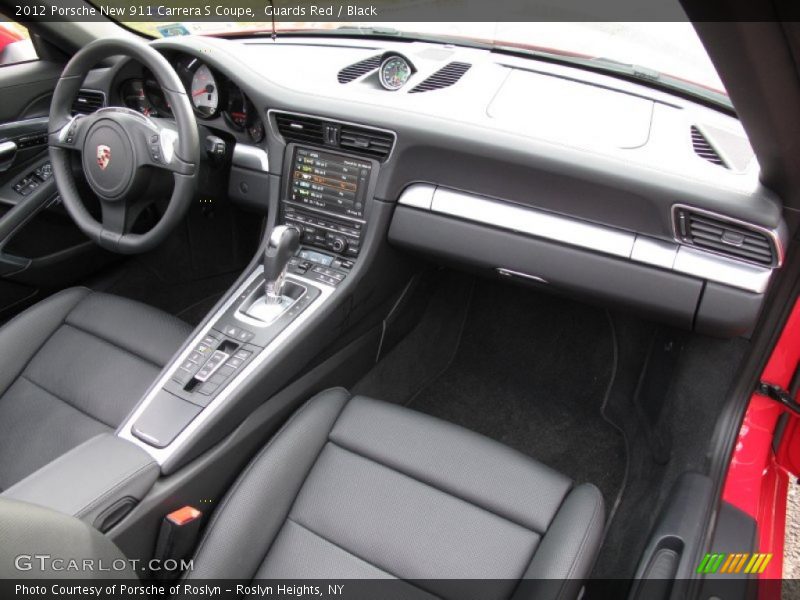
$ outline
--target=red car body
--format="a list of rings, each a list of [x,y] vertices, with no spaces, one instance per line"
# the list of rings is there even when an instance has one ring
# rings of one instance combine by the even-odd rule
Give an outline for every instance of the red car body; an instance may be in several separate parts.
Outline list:
[[[800,474],[800,416],[771,398],[755,393],[751,398],[740,430],[725,482],[723,499],[752,517],[758,524],[758,553],[772,553],[773,557],[767,568],[759,577],[763,580],[778,580],[782,578],[787,494],[790,476]],[[762,373],[761,380],[789,390],[800,364],[800,299],[798,299],[779,339]],[[771,599],[776,589],[772,586],[763,585],[759,596],[762,600]],[[788,415],[782,425],[780,417]]]

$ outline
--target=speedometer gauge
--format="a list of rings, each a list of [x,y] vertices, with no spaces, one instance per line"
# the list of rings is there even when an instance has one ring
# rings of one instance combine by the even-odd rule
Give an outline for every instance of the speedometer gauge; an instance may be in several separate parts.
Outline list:
[[[210,69],[205,65],[201,65],[194,73],[191,83],[191,91],[192,101],[195,109],[198,114],[203,117],[209,117],[215,114],[219,107],[219,88],[216,80]]]
[[[399,89],[406,84],[413,72],[412,67],[406,59],[398,55],[393,55],[386,58],[382,63],[379,70],[379,77],[381,85],[388,90],[395,90]]]

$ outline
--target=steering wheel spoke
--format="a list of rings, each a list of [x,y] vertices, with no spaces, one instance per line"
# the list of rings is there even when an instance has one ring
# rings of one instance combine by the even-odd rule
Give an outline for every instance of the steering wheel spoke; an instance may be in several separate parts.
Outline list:
[[[142,127],[139,137],[138,166],[146,166],[153,167],[177,174],[190,175],[194,173],[195,165],[186,163],[178,156],[177,150],[180,139],[175,123],[164,119],[150,119],[151,127]]]
[[[82,152],[86,134],[94,120],[93,115],[84,115],[78,114],[73,117],[62,127],[58,130],[49,134],[49,145],[55,147]]]
[[[131,211],[129,206],[124,202],[112,202],[102,201],[101,204],[103,235],[121,236],[129,232],[130,227]]]

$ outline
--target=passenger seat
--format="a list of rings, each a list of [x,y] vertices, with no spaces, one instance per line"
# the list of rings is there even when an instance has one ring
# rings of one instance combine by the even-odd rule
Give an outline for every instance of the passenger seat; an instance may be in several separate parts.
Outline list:
[[[302,406],[246,468],[215,512],[196,553],[188,579],[370,579],[397,578],[392,597],[576,598],[596,559],[604,524],[604,504],[599,489],[589,484],[574,485],[569,478],[497,442],[447,422],[395,405],[333,389],[321,393]],[[483,585],[475,579],[494,580]]]

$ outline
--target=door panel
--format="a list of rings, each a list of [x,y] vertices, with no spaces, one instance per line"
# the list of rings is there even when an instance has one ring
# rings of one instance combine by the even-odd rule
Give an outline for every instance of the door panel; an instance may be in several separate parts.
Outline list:
[[[99,248],[79,231],[61,205],[52,176],[47,150],[48,116],[52,93],[64,64],[44,59],[14,64],[0,65],[0,323],[43,296],[78,282],[112,260],[113,256]]]

